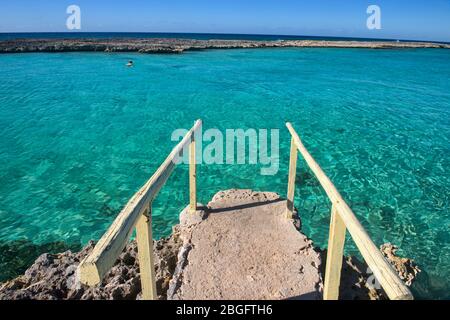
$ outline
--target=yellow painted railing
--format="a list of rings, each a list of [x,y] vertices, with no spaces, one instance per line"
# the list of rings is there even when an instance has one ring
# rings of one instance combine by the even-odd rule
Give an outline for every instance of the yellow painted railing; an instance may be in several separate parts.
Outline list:
[[[129,201],[96,245],[93,250],[80,264],[79,269],[80,281],[84,284],[93,286],[100,283],[104,277],[114,264],[126,245],[134,229],[136,229],[136,235],[143,299],[157,299],[153,251],[151,206],[154,199],[171,174],[176,164],[176,157],[181,156],[184,150],[189,150],[189,171],[190,201],[189,208],[191,212],[197,211],[196,188],[196,176],[195,133],[201,129],[202,121],[198,119],[192,128],[172,151],[154,174]],[[373,243],[360,223],[334,186],[306,149],[291,124],[286,123],[291,135],[291,146],[286,215],[292,217],[294,209],[294,200],[295,182],[298,152],[300,152],[307,163],[318,179],[332,203],[330,230],[324,289],[324,300],[338,299],[340,278],[346,230],[348,230],[369,267],[387,294],[391,299],[413,299],[411,293],[398,276],[396,272]]]
[[[79,269],[80,281],[87,285],[98,285],[114,264],[126,245],[135,227],[138,250],[138,258],[140,270],[142,290],[142,298],[148,300],[157,298],[155,276],[153,250],[151,206],[152,202],[171,174],[176,164],[174,159],[182,154],[184,149],[189,145],[189,160],[190,210],[194,212],[197,208],[196,192],[195,133],[201,128],[201,120],[197,120],[191,129],[169,155],[154,174],[145,184],[129,201],[119,214],[110,227],[95,246],[92,252],[80,264]]]
[[[291,136],[290,166],[289,171],[286,215],[292,218],[294,207],[294,200],[295,182],[298,151],[301,154],[307,164],[319,181],[332,204],[330,228],[325,275],[324,292],[323,296],[325,300],[337,300],[339,296],[339,289],[346,230],[348,230],[352,238],[364,259],[378,281],[390,299],[395,300],[412,300],[413,297],[410,291],[400,278],[396,272],[375,245],[348,205],[341,196],[333,184],[304,146],[298,135],[290,123],[286,124]]]

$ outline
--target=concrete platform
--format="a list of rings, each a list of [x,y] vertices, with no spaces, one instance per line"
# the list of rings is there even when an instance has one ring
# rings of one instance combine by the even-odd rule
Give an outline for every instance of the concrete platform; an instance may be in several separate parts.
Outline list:
[[[311,241],[297,229],[299,221],[285,218],[286,201],[282,200],[276,193],[266,192],[256,192],[249,190],[228,190],[217,193],[208,205],[194,214],[190,214],[185,209],[180,216],[180,234],[183,244],[178,256],[178,263],[168,291],[167,299],[322,299],[322,279],[319,268],[321,264],[320,255],[314,249]]]

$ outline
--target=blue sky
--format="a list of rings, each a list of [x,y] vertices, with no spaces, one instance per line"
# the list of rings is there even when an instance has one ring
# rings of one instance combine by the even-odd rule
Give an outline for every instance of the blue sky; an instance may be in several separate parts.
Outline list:
[[[359,0],[158,0],[130,0],[126,1],[104,0],[17,0],[9,1],[3,0],[0,4],[0,32],[61,32],[68,31],[65,26],[67,17],[66,10],[67,6],[73,4],[80,6],[82,15],[82,32],[187,32],[273,34],[306,35],[430,40],[450,41],[450,0],[375,0],[371,1]],[[381,18],[382,30],[368,30],[366,26],[367,7],[372,4],[380,6],[382,14]]]

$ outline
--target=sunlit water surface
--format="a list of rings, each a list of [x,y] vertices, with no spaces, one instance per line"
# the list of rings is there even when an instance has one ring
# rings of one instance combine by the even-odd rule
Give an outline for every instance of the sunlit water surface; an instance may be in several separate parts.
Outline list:
[[[190,127],[197,118],[203,119],[204,128],[255,128],[280,129],[280,171],[274,176],[262,176],[258,165],[200,165],[198,171],[198,199],[205,204],[219,189],[248,188],[285,194],[289,152],[289,135],[283,124],[290,120],[303,138],[304,143],[336,185],[377,244],[391,242],[399,246],[401,254],[415,259],[424,271],[414,287],[415,295],[422,298],[450,298],[449,212],[450,186],[450,51],[438,50],[292,49],[263,49],[259,50],[223,50],[185,53],[181,55],[160,55],[81,53],[0,55],[0,281],[21,273],[42,252],[81,248],[90,239],[98,239],[133,193],[149,178],[174,145],[170,138],[173,129]],[[299,161],[296,195],[296,204],[303,220],[303,230],[318,246],[325,247],[328,234],[330,204],[310,171]],[[176,169],[154,204],[154,236],[167,236],[178,221],[178,213],[188,202],[188,173],[186,165]],[[352,241],[347,239],[347,253],[356,253]],[[134,59],[135,67],[126,69],[125,62]]]

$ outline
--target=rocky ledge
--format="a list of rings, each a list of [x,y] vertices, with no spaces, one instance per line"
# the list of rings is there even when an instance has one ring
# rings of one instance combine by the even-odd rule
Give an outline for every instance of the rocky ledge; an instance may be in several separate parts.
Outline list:
[[[94,287],[88,287],[80,284],[77,273],[77,268],[80,262],[93,250],[95,243],[91,240],[88,245],[79,252],[75,253],[68,251],[58,254],[45,253],[38,257],[32,266],[27,269],[24,274],[10,281],[0,284],[0,300],[18,300],[25,299],[48,300],[72,299],[79,300],[106,299],[110,300],[139,299],[141,290],[139,267],[137,259],[137,245],[135,241],[131,241],[126,247],[114,266],[106,276],[102,283]],[[169,237],[154,242],[155,265],[157,290],[159,299],[165,299],[168,285],[176,266],[178,250],[181,244],[175,227],[173,234]]]
[[[129,52],[152,53],[181,53],[188,50],[221,49],[244,48],[306,47],[350,48],[390,49],[399,48],[450,48],[450,44],[443,43],[423,42],[368,41],[341,41],[295,40],[261,41],[243,40],[205,40],[183,39],[139,39],[135,38],[129,39],[122,38],[120,39],[20,39],[0,41],[0,53],[50,52],[87,52],[91,51],[104,52]]]
[[[140,299],[141,289],[136,243],[133,241],[128,244],[114,266],[107,275],[102,283],[94,287],[88,287],[80,284],[77,273],[77,268],[81,260],[90,253],[95,245],[92,240],[84,249],[77,253],[69,251],[58,254],[43,254],[28,268],[24,274],[10,281],[0,284],[0,300],[21,299],[53,300],[66,299],[79,299],[83,300],[100,299],[116,300],[125,299]],[[181,214],[181,223],[173,228],[172,234],[168,237],[154,242],[154,248],[157,290],[159,299],[173,299],[174,284],[179,280],[180,265],[184,266],[189,263],[189,256],[184,255],[186,224]],[[374,286],[373,276],[365,263],[354,257],[344,257],[340,294],[340,298],[349,300],[362,299],[386,299],[384,292]],[[401,279],[409,286],[413,283],[420,270],[411,259],[398,257],[396,253],[397,247],[389,243],[381,246],[381,250],[384,255],[397,271]],[[219,209],[211,205],[219,203],[216,199],[225,199],[231,195],[234,197],[249,196],[253,199],[268,198],[273,199],[273,193],[260,193],[247,190],[229,190],[219,192],[205,209],[206,215]],[[320,278],[324,278],[323,273],[326,257],[326,251],[311,247],[319,262]],[[188,226],[190,234],[199,228],[197,223]],[[298,220],[297,227],[302,223]]]

